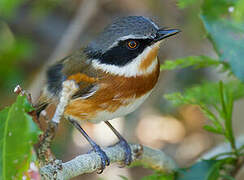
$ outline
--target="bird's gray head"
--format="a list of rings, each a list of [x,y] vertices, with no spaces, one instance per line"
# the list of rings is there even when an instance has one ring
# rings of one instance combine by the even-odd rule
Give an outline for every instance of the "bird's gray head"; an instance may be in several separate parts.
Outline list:
[[[134,59],[144,51],[144,49],[165,38],[173,35],[179,32],[179,30],[173,29],[162,29],[157,26],[151,19],[141,16],[129,16],[115,19],[111,24],[107,26],[101,34],[94,40],[89,44],[85,50],[86,53],[90,59],[97,59],[101,63],[109,64],[112,65],[123,66],[130,62]]]

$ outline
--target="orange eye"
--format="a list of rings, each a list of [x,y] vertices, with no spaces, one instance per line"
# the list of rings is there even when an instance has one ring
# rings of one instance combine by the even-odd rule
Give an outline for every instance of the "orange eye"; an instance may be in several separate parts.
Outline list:
[[[131,40],[127,42],[127,45],[129,49],[134,49],[138,47],[138,42],[134,40]]]

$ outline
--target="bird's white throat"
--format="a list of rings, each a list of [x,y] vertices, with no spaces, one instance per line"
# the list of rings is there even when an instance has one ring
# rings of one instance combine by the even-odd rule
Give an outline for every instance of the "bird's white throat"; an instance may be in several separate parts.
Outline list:
[[[139,55],[129,63],[123,66],[118,67],[120,66],[106,64],[100,63],[99,60],[95,59],[92,60],[92,64],[95,69],[99,69],[104,71],[105,72],[110,73],[116,75],[128,77],[132,77],[149,74],[153,72],[158,65],[158,63],[157,56],[146,69],[141,69],[140,66],[142,62],[149,54],[153,49],[153,48],[157,48],[159,46],[160,42],[157,43],[153,44],[153,45],[148,47]]]

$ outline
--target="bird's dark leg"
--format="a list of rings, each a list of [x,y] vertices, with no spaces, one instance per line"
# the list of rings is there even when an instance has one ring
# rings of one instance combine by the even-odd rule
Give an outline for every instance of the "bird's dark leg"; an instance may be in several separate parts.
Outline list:
[[[119,140],[118,144],[120,144],[123,148],[125,152],[125,161],[124,159],[125,165],[130,165],[132,161],[132,155],[130,147],[128,143],[127,142],[117,130],[107,121],[104,122],[108,125],[108,126],[114,133],[118,138]]]
[[[105,168],[106,165],[107,167],[110,163],[110,161],[106,154],[101,148],[101,147],[94,142],[88,135],[80,125],[78,122],[71,118],[68,118],[69,120],[78,130],[86,139],[90,144],[95,152],[100,156],[101,160],[101,168],[99,172],[98,172],[99,174],[102,173]]]

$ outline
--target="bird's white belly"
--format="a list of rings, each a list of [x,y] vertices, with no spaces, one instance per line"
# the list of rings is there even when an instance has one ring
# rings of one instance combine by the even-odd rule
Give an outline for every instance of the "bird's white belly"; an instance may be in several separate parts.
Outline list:
[[[128,104],[124,106],[119,107],[116,111],[112,112],[106,111],[106,110],[98,112],[95,118],[88,120],[94,123],[98,123],[102,121],[105,121],[113,119],[119,117],[124,116],[132,112],[140,106],[150,94],[151,94],[152,90],[151,91],[142,96],[138,98],[131,98],[126,100],[126,101]]]

